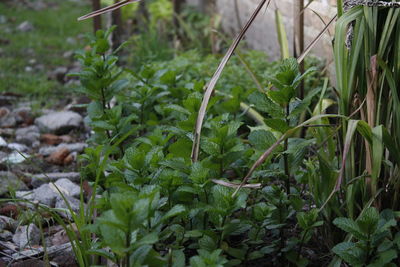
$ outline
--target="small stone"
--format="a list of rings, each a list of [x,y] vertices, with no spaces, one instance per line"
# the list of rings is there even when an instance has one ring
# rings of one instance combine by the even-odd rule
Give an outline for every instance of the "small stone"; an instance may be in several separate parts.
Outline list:
[[[79,197],[81,191],[80,186],[72,182],[68,179],[64,179],[66,178],[58,180],[54,183],[63,194],[74,197]]]
[[[29,155],[21,152],[15,151],[10,154],[9,154],[5,157],[1,159],[0,163],[15,164],[19,164],[23,162],[31,156]]]
[[[0,147],[6,147],[7,146],[7,142],[0,136]]]
[[[0,240],[3,241],[11,241],[13,236],[12,232],[11,232],[7,230],[2,230],[4,231],[0,232]]]
[[[66,79],[65,81],[66,74],[68,73],[68,68],[64,67],[58,67],[52,71],[48,73],[48,78],[54,80],[56,80],[61,83],[65,83]]]
[[[74,53],[74,51],[67,51],[63,53],[63,57],[67,59],[69,59],[73,57]]]
[[[70,153],[68,156],[64,158],[63,165],[66,166],[70,165],[76,158],[77,156],[76,157],[76,152],[72,152],[74,153]]]
[[[35,224],[31,224],[27,225],[18,227],[18,228],[12,239],[15,244],[21,249],[23,249],[29,246],[39,245],[40,239],[40,232],[38,228]]]
[[[14,174],[10,172],[0,171],[0,196],[6,194],[9,190],[9,188],[11,188],[15,190],[26,190],[28,189],[26,185]]]
[[[63,209],[67,210],[65,212],[61,211],[59,212],[61,216],[67,219],[72,219],[69,208],[65,202],[64,198],[58,197],[56,203],[55,208],[59,209]],[[79,213],[80,209],[80,200],[77,199],[69,196],[65,196],[65,198],[68,202],[70,207],[74,213]]]
[[[15,130],[13,129],[6,128],[4,129],[0,129],[0,135],[4,137],[13,137],[15,134]]]
[[[26,152],[30,149],[26,146],[27,145],[15,143],[11,143],[6,146],[10,149],[10,150],[22,152]]]
[[[13,267],[46,267],[50,265],[45,265],[47,264],[43,261],[38,259],[29,259],[20,262],[14,263],[10,266]]]
[[[72,37],[69,37],[66,39],[67,43],[72,44],[76,44],[77,43],[76,39]]]
[[[70,151],[65,147],[61,147],[61,148],[51,154],[47,159],[48,162],[53,164],[60,165],[64,165],[64,161],[68,156],[70,153]]]
[[[38,201],[41,203],[50,207],[54,207],[55,205],[56,199],[58,196],[59,195],[54,188],[52,188],[49,184],[45,184],[36,189],[34,189],[34,200]]]
[[[31,185],[35,188],[36,188],[44,184],[44,183],[55,182],[60,179],[67,179],[73,182],[79,183],[80,181],[80,174],[76,172],[70,172],[68,173],[53,173],[41,174],[31,175]]]
[[[58,134],[64,134],[69,132],[70,130],[75,129],[80,127],[83,121],[82,116],[77,113],[70,111],[63,111],[59,112],[54,112],[40,117],[35,120],[35,123],[39,128],[42,132],[48,132]]]
[[[15,114],[12,114],[10,110],[4,107],[0,108],[0,127],[3,128],[12,128],[16,126],[16,119],[14,115]]]
[[[7,204],[0,208],[0,215],[6,216],[11,218],[15,219],[17,218],[19,214],[19,210],[17,206],[13,204]]]
[[[32,111],[30,107],[21,107],[19,108],[18,108],[13,111],[16,115],[17,124],[18,123],[23,123],[27,125],[29,125],[33,124],[34,120],[34,118],[32,115]]]
[[[28,21],[26,21],[22,22],[22,23],[18,25],[17,30],[21,31],[22,32],[28,32],[33,30],[34,28],[33,24]]]
[[[37,126],[33,125],[28,127],[18,129],[15,133],[16,137],[16,141],[24,144],[29,146],[33,146],[36,142],[37,143],[40,137],[39,129]]]
[[[0,231],[6,230],[13,231],[17,228],[18,222],[13,219],[12,218],[1,215],[0,216]]]
[[[0,15],[0,24],[3,24],[7,22],[7,17],[3,15]]]
[[[67,149],[71,152],[75,152],[82,153],[87,146],[87,144],[85,143],[78,143],[68,144],[62,143],[55,147],[43,147],[39,149],[39,154],[43,155],[44,156],[48,156],[58,151],[63,148]]]
[[[43,134],[40,139],[42,143],[44,143],[48,145],[57,145],[63,143],[69,143],[73,140],[72,139],[70,136],[66,135],[59,136],[52,134]]]
[[[70,251],[65,251],[65,252],[59,255],[52,259],[52,263],[53,262],[57,263],[58,267],[77,267],[79,266],[76,261],[76,258],[72,250],[68,250]]]
[[[30,201],[33,201],[35,198],[34,192],[32,191],[17,191],[16,190],[15,195],[17,199],[22,199]]]

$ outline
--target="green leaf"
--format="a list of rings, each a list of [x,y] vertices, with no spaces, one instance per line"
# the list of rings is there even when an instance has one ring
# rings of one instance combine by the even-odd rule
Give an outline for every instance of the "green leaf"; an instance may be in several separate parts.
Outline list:
[[[354,266],[361,266],[365,261],[365,255],[363,251],[359,248],[356,247],[354,243],[348,242],[344,242],[335,246],[332,250],[332,251],[345,261],[351,265]]]
[[[286,122],[284,119],[266,119],[265,121],[266,125],[275,130],[281,133],[284,133],[291,129],[291,128]]]
[[[173,217],[175,217],[185,212],[186,210],[186,208],[182,205],[177,205],[172,208],[162,217],[161,221],[165,221]]]
[[[382,252],[381,251],[378,255],[378,258],[375,260],[370,264],[367,266],[376,267],[384,266],[387,264],[391,262],[392,262],[392,260],[396,259],[398,254],[396,250],[392,249]]]
[[[272,133],[268,131],[262,130],[255,130],[250,133],[248,138],[251,145],[255,147],[257,150],[261,150],[263,151],[270,147],[271,146],[276,142],[276,139]]]
[[[348,218],[342,218],[344,217],[340,218],[336,218],[333,222],[335,225],[346,232],[351,234],[355,236],[357,239],[364,240],[367,238],[366,236],[359,227],[356,222]]]
[[[368,207],[356,221],[357,224],[360,230],[367,235],[374,233],[377,229],[379,218],[379,214],[375,207]]]
[[[198,243],[200,248],[210,252],[215,250],[216,248],[217,250],[217,245],[213,238],[207,235],[204,235],[203,237],[199,239]]]
[[[183,249],[181,250],[173,250],[172,253],[172,267],[185,267],[185,260],[186,262],[184,251],[183,253]]]
[[[257,110],[268,113],[271,117],[276,118],[284,118],[284,113],[282,108],[274,102],[269,99],[267,95],[259,92],[253,92],[248,98],[249,102],[255,106],[253,107]]]

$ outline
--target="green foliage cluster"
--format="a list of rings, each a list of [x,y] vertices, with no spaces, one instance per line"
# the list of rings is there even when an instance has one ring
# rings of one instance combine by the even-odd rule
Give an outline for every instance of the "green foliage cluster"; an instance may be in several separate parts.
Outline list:
[[[91,139],[92,145],[81,158],[84,167],[82,173],[99,194],[95,206],[101,216],[87,228],[97,236],[87,254],[105,257],[121,266],[237,266],[269,261],[304,266],[309,262],[303,250],[313,239],[322,222],[316,209],[312,209],[312,199],[305,197],[303,190],[307,170],[304,166],[304,155],[314,142],[300,137],[291,138],[276,150],[250,182],[255,185],[260,182],[263,190],[243,189],[233,196],[235,189],[255,159],[289,129],[293,129],[300,119],[300,114],[307,111],[321,87],[312,92],[303,100],[296,98],[298,83],[311,73],[312,69],[304,75],[299,74],[296,60],[289,59],[278,65],[266,65],[256,53],[245,54],[246,58],[255,64],[267,66],[256,76],[263,77],[267,90],[263,93],[257,91],[249,74],[242,70],[241,80],[237,78],[238,65],[228,67],[222,82],[210,104],[210,111],[205,122],[199,161],[192,164],[191,155],[194,128],[206,81],[200,77],[216,62],[212,58],[196,63],[194,51],[184,55],[168,63],[155,63],[145,66],[139,71],[123,70],[117,67],[116,52],[107,52],[106,38],[109,32],[98,32],[88,52],[78,55],[84,67],[79,75],[83,86],[78,91],[93,99],[87,108],[88,115],[86,119],[94,132]],[[243,101],[266,118],[258,126],[243,108]],[[233,91],[234,97],[226,95]],[[294,226],[296,231],[289,230]]]

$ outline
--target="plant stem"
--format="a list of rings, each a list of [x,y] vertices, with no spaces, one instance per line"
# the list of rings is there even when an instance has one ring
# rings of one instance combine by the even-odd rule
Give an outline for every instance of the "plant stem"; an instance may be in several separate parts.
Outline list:
[[[288,148],[288,138],[286,138],[284,142],[284,166],[286,178],[286,186],[285,184],[287,195],[291,194],[290,193],[290,176],[289,161],[287,152]],[[288,120],[289,112],[289,103],[286,107],[286,122],[289,126],[289,118]]]
[[[338,18],[340,18],[343,14],[343,0],[337,0],[337,10]]]
[[[203,222],[203,226],[204,230],[206,230],[208,219],[208,213],[206,212],[204,213]],[[205,195],[205,199],[207,206],[209,203],[208,194],[206,189],[204,187],[203,190]]]
[[[285,229],[283,225],[280,230],[280,248],[279,252],[282,254],[280,256],[282,264],[284,261],[283,253],[282,251],[285,246]],[[283,223],[282,209],[283,207],[282,199],[280,199],[279,206],[279,222],[282,223]]]
[[[220,163],[220,177],[222,178],[224,171],[224,148],[223,144],[221,144],[220,153],[220,158],[221,156]]]
[[[309,230],[306,230],[303,234],[301,239],[298,251],[296,258],[296,263],[299,260],[301,253],[304,243],[306,235],[308,234]]]
[[[218,247],[221,247],[222,242],[223,238],[223,231],[224,233],[223,229],[225,225],[227,219],[227,215],[225,215],[223,219],[223,221],[221,227],[221,231],[219,240]]]

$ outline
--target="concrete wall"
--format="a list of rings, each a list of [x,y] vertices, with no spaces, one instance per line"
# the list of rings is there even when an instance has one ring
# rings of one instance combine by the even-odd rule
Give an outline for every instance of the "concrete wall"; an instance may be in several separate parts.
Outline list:
[[[275,9],[278,8],[282,14],[289,41],[289,45],[292,50],[294,25],[294,17],[297,12],[297,8],[298,0],[272,0],[270,6],[266,11],[262,11],[247,33],[245,40],[250,48],[266,51],[271,59],[279,59],[280,55],[279,45],[276,32],[275,17]],[[244,25],[247,21],[260,2],[260,0],[215,0],[217,11],[222,17],[222,26],[225,32],[231,33],[234,37],[239,31],[239,24]],[[336,13],[336,0],[315,0],[305,13],[305,35],[306,39],[305,44],[306,48],[324,27],[324,22],[327,24]],[[330,32],[326,34],[317,46],[312,51],[313,54],[325,59],[329,62],[332,60],[332,50],[331,41],[335,30],[331,27]],[[194,5],[199,5],[200,1],[206,0],[187,0]]]

